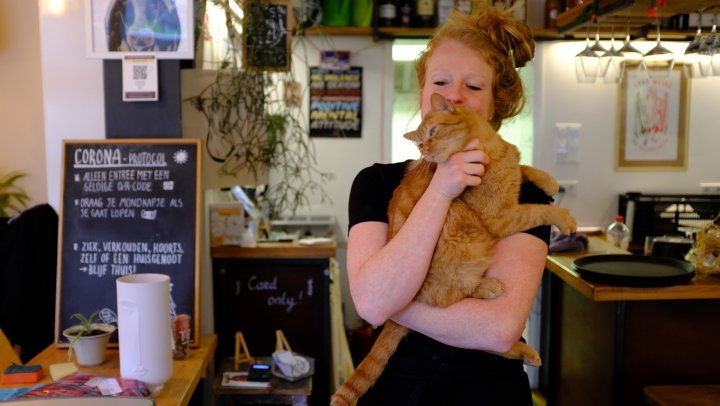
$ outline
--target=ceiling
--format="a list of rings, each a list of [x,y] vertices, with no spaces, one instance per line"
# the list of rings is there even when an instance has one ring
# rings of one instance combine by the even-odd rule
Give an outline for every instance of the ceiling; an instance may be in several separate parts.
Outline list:
[[[633,38],[655,38],[657,28],[656,19],[648,16],[648,10],[651,6],[652,0],[598,0],[590,1],[586,0],[584,3],[559,14],[557,18],[558,29],[562,34],[576,36],[584,36],[588,26],[596,27],[591,16],[594,10],[597,9],[597,20],[602,36],[610,37],[611,31],[629,31]],[[702,10],[706,12],[720,12],[720,0],[666,0],[666,5],[657,8],[662,27],[673,16],[698,12]],[[661,34],[663,38],[672,39],[690,39],[694,34],[697,27],[690,27],[683,30],[670,30],[663,28]]]

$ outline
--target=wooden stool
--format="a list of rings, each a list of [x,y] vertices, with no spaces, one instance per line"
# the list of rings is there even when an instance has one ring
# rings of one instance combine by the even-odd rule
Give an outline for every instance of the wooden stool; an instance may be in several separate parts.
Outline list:
[[[720,385],[663,385],[661,386],[648,386],[644,388],[645,397],[648,403],[653,406],[713,406],[720,405]]]

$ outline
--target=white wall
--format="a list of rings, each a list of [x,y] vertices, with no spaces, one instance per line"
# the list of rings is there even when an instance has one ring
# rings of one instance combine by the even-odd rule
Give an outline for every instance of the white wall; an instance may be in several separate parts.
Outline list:
[[[538,42],[535,84],[535,142],[534,165],[549,171],[562,180],[579,180],[575,192],[565,196],[561,205],[569,207],[583,225],[605,225],[616,211],[617,194],[633,189],[648,192],[699,192],[698,183],[702,181],[720,182],[720,172],[716,157],[720,147],[716,126],[717,96],[720,92],[720,78],[703,79],[692,83],[689,134],[689,166],[685,172],[615,172],[613,157],[617,87],[605,85],[582,85],[575,83],[572,58],[585,44],[581,42]],[[47,200],[59,211],[61,143],[63,139],[85,139],[102,138],[104,134],[102,61],[85,58],[83,0],[67,0],[63,11],[58,14],[50,13],[47,0],[38,0],[40,15],[41,74],[44,105],[45,158],[47,167]],[[390,125],[389,116],[393,94],[390,42],[373,42],[371,38],[345,37],[311,37],[308,49],[309,64],[317,63],[320,49],[351,50],[353,65],[363,66],[363,129],[361,139],[315,139],[319,169],[335,173],[335,178],[326,186],[333,201],[332,206],[314,206],[313,211],[334,214],[338,221],[343,239],[347,233],[347,199],[352,179],[361,168],[374,162],[388,162],[389,141]],[[582,122],[579,165],[556,165],[553,147],[555,122]],[[2,22],[23,21],[23,15],[6,5],[17,0],[0,0]],[[23,111],[0,111],[0,123],[21,119]],[[209,303],[209,269],[203,268],[203,302]],[[35,49],[37,39],[31,36],[12,39],[21,42],[26,49]],[[12,68],[32,76],[36,67],[31,57],[23,68]],[[9,62],[1,58],[7,45],[0,43],[0,61],[4,73]],[[354,324],[352,305],[347,299],[348,323]],[[337,257],[344,265],[345,251],[342,241]],[[204,305],[202,319],[209,320],[212,316]],[[12,95],[20,101],[22,89],[14,89]],[[682,50],[688,43],[677,43],[676,48]],[[212,329],[203,321],[203,331]],[[7,133],[6,123],[0,126]]]
[[[720,167],[716,154],[720,149],[720,138],[717,134],[717,96],[720,92],[720,76],[690,80],[690,111],[688,135],[689,149],[687,171],[648,171],[620,172],[615,170],[614,165],[617,114],[616,107],[619,85],[576,83],[574,71],[574,56],[585,47],[584,41],[547,41],[538,43],[536,66],[537,84],[535,106],[535,154],[534,165],[549,171],[559,180],[577,180],[578,184],[572,192],[566,194],[560,205],[570,209],[581,225],[607,225],[616,214],[618,195],[628,191],[638,191],[648,193],[702,193],[699,182],[720,182]],[[575,122],[581,124],[578,164],[557,164],[554,141],[557,122]],[[682,54],[688,42],[667,42],[663,44],[677,54]],[[634,43],[644,53],[655,44],[651,42]]]

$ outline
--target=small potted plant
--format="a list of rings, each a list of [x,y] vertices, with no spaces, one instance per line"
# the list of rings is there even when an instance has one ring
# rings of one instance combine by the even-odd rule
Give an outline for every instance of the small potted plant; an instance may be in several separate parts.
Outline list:
[[[98,313],[98,310],[86,318],[82,313],[75,313],[70,317],[78,320],[79,324],[67,328],[63,330],[63,334],[70,342],[68,353],[68,360],[71,360],[74,351],[77,364],[84,366],[93,366],[101,364],[105,359],[105,350],[111,336],[117,328],[111,324],[93,322]]]
[[[27,205],[29,198],[24,189],[16,184],[17,180],[25,176],[25,173],[18,171],[14,171],[0,176],[0,217],[4,218],[9,217],[15,213],[20,213]]]

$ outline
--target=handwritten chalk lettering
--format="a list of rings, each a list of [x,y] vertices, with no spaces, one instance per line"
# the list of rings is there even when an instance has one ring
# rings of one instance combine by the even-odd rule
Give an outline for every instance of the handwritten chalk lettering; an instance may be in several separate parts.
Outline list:
[[[114,208],[116,209],[110,209],[110,217],[113,218],[135,218],[136,216],[136,211],[133,209],[120,209]]]
[[[131,181],[135,180],[135,170],[131,169],[122,169],[120,170],[114,170],[108,171],[108,179],[111,181]]]
[[[94,241],[85,241],[81,242],[81,251],[90,252],[94,252],[99,251],[98,242]]]
[[[301,303],[302,295],[302,290],[297,297],[293,296],[287,294],[287,292],[283,291],[280,296],[268,296],[267,302],[268,306],[276,306],[285,307],[285,311],[289,314],[295,307]]]
[[[140,253],[145,253],[150,252],[149,248],[149,244],[146,242],[136,242],[114,241],[102,241],[102,247],[103,251],[110,252],[117,252]]]
[[[170,202],[170,207],[176,208],[180,208],[184,207],[183,199],[181,198],[172,198]]]
[[[152,182],[147,182],[135,181],[131,182],[127,181],[123,181],[121,182],[117,182],[117,190],[120,191],[145,192],[152,192]]]
[[[114,276],[123,276],[137,273],[137,269],[136,265],[121,265],[111,264],[111,275]]]
[[[140,181],[141,180],[147,181],[152,180],[152,170],[137,170],[137,177]]]
[[[97,148],[93,149],[79,148],[74,152],[74,164],[76,167],[81,166],[103,166],[118,165],[122,164],[122,155],[120,149],[114,148]]]
[[[182,260],[183,254],[139,254],[135,253],[132,257],[132,261],[136,264],[155,265],[174,265],[181,264]]]
[[[165,198],[120,198],[119,203],[119,207],[124,208],[162,208],[166,207],[166,203]]]
[[[92,193],[113,192],[114,190],[112,182],[85,182],[83,185],[83,191],[87,193]]]
[[[107,197],[106,200],[107,206],[110,207],[116,207],[116,198],[114,197]]]
[[[266,291],[268,290],[273,291],[277,290],[277,275],[270,281],[257,281],[257,276],[253,275],[248,280],[248,289],[251,291]]]
[[[113,262],[113,263],[118,264],[129,264],[130,259],[130,255],[126,253],[120,253],[116,252],[112,254]]]
[[[108,253],[102,253],[100,256],[100,261],[101,263],[105,263],[109,262],[110,258],[110,254]]]
[[[89,210],[87,209],[80,209],[80,217],[83,218],[88,218],[89,216]]]
[[[107,218],[108,213],[108,209],[106,208],[104,209],[91,209],[90,212],[92,218]]]
[[[107,264],[99,264],[101,265],[93,264],[89,264],[85,269],[81,268],[85,273],[86,271],[88,275],[94,275],[92,276],[102,277],[108,272],[108,268]]]
[[[179,254],[183,254],[184,252],[182,245],[182,243],[178,242],[168,242],[164,243],[153,243],[153,253],[166,253]]]
[[[153,172],[153,176],[154,180],[161,181],[170,179],[170,171],[168,170],[154,170]]]
[[[97,254],[95,253],[81,253],[80,256],[79,262],[83,264],[89,264],[96,263],[97,261]]]
[[[128,158],[128,163],[132,165],[157,166],[166,166],[165,155],[164,153],[159,153],[142,152],[138,153],[129,153]]]
[[[83,174],[81,179],[86,182],[91,181],[104,181],[108,180],[107,177],[107,173],[104,171],[88,171]]]
[[[83,198],[79,199],[80,207],[87,207],[102,208],[103,206],[103,202],[102,198]]]

